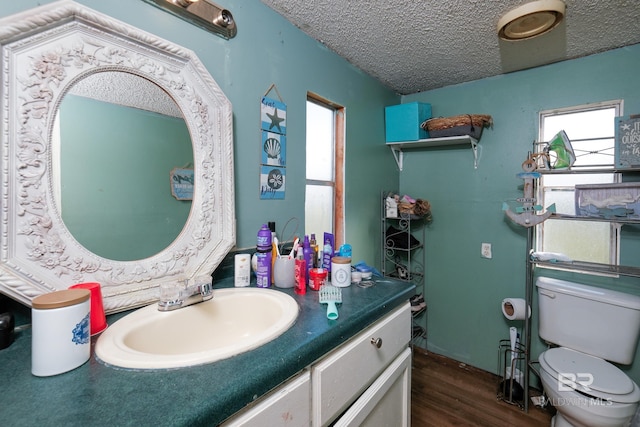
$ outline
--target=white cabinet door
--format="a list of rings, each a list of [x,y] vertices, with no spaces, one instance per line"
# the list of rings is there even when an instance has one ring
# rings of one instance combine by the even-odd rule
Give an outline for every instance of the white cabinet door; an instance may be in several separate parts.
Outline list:
[[[405,304],[323,359],[312,368],[313,426],[318,427],[327,425],[352,404],[356,399],[386,368],[407,346],[410,340],[411,322],[410,304]]]
[[[410,427],[411,362],[411,351],[408,347],[380,376],[359,398],[333,426],[338,427]]]
[[[222,424],[222,427],[280,427],[306,427],[310,426],[311,400],[310,373],[306,370],[290,381],[289,381],[251,408],[243,411]]]

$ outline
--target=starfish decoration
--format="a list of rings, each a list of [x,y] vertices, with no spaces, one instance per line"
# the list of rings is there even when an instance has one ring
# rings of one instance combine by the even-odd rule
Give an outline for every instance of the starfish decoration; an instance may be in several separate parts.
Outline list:
[[[269,131],[270,130],[275,126],[279,130],[277,131],[282,132],[282,130],[280,126],[280,123],[284,121],[286,119],[278,117],[277,111],[278,111],[276,107],[274,110],[274,114],[271,114],[267,113],[266,115],[271,119],[271,123],[269,127]]]

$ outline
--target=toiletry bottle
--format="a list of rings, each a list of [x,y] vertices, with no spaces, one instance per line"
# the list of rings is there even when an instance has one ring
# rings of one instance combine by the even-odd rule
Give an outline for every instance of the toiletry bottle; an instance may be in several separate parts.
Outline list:
[[[301,295],[306,294],[307,283],[306,280],[306,272],[308,271],[306,267],[306,263],[304,259],[303,252],[302,248],[299,248],[295,261],[295,268],[294,272],[295,278],[295,293]]]
[[[236,254],[234,258],[234,287],[244,287],[249,286],[250,282],[251,260],[250,261],[251,256],[248,254]]]
[[[313,265],[312,267],[314,268],[319,266],[318,259],[318,254],[319,248],[316,241],[316,237],[314,233],[312,233],[310,239],[310,244],[311,248],[314,252],[313,259]]]
[[[303,243],[303,254],[306,265],[306,271],[305,276],[307,284],[309,281],[309,269],[313,267],[313,258],[314,254],[313,250],[310,245],[309,236],[306,234]]]
[[[256,255],[257,259],[256,278],[256,283],[257,287],[267,288],[271,287],[272,262],[272,249],[271,232],[269,229],[267,224],[263,224],[257,235],[257,242]]]
[[[276,223],[272,221],[270,221],[269,223],[268,221],[268,226],[271,233],[272,251],[271,256],[271,283],[275,282],[274,281],[273,271],[274,271],[275,260],[277,256],[276,241]]]
[[[333,256],[333,249],[331,243],[329,239],[326,239],[325,242],[323,249],[323,254],[322,267],[326,269],[329,273],[331,270],[331,260]]]

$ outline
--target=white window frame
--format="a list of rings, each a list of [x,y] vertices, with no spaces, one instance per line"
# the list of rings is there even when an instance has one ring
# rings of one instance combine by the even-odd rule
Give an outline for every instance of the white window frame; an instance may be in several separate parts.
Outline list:
[[[545,118],[564,114],[585,112],[607,108],[616,108],[615,116],[621,116],[623,112],[623,100],[608,101],[575,106],[558,109],[539,111],[539,141],[543,141]],[[546,173],[561,174],[585,173],[602,174],[612,173],[612,182],[621,182],[621,175],[615,171],[613,155],[610,164],[585,167],[578,166],[566,171],[555,171]],[[620,225],[611,221],[609,237],[609,265],[619,265],[620,257]],[[612,276],[617,277],[617,274],[589,270],[578,267],[574,264],[571,268],[564,268],[560,266],[551,266],[547,264],[539,267],[561,270],[565,270],[585,274]],[[544,232],[544,222],[536,226],[535,250],[543,252]],[[544,178],[544,171],[538,182],[536,196],[539,203],[546,207],[548,203],[544,201],[545,189]],[[536,143],[533,150],[538,153],[544,148],[544,143]],[[576,156],[587,155],[592,153],[580,152],[576,150]],[[582,221],[578,219],[574,220],[560,220],[563,221]],[[548,186],[545,188],[554,188]]]

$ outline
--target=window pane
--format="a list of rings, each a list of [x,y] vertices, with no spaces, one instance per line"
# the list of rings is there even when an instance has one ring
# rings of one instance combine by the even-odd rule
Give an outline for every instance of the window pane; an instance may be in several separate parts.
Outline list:
[[[603,107],[599,109],[585,109],[581,111],[565,112],[547,115],[543,114],[541,118],[542,136],[542,141],[550,141],[556,133],[562,130],[566,132],[576,156],[574,167],[583,167],[608,165],[613,166],[614,160],[614,119],[618,113],[616,107]]]
[[[610,263],[611,243],[610,239],[611,231],[611,225],[607,223],[579,221],[552,220],[545,222],[544,229],[544,251],[562,253],[574,260],[593,262],[606,264]]]
[[[306,179],[329,181],[333,181],[334,177],[334,150],[333,146],[334,126],[333,110],[317,104],[313,102],[307,102],[307,115],[306,122],[307,126],[306,139]]]
[[[540,141],[550,141],[561,129],[566,132],[576,155],[575,167],[612,168],[614,161],[614,119],[618,114],[618,105],[613,103],[608,105],[576,107],[573,111],[543,112],[540,117]],[[617,262],[617,251],[616,234],[610,223],[604,222],[569,220],[550,220],[541,224],[538,228],[537,250],[542,251],[563,253],[575,260],[607,264]],[[610,171],[606,173],[552,174],[543,174],[539,181],[540,201],[545,208],[555,203],[557,214],[576,215],[575,202],[575,184],[615,183],[616,175]],[[542,150],[545,144],[540,144],[537,149]]]
[[[615,108],[607,108],[603,109],[569,113],[564,113],[556,115],[548,116],[544,118],[544,128],[543,141],[549,141],[555,134],[561,130],[565,131],[570,140],[578,139],[605,138],[614,136],[614,120],[616,113]]]
[[[322,236],[325,231],[329,232],[333,232],[333,188],[329,186],[315,185],[306,185],[305,204],[305,234],[315,233],[319,242],[322,240]]]

